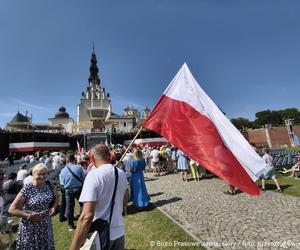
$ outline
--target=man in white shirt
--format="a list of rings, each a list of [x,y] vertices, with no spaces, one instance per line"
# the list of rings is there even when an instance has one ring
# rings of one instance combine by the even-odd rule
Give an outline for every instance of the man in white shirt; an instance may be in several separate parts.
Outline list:
[[[24,165],[21,165],[20,169],[17,174],[17,178],[16,180],[21,183],[23,183],[23,181],[28,175],[28,170],[26,169],[27,165],[26,164],[22,164]]]
[[[150,156],[152,164],[152,167],[154,171],[152,172],[154,172],[154,176],[159,176],[160,174],[159,156],[159,149],[158,151],[157,147],[153,147],[155,148],[151,151]]]
[[[57,154],[53,157],[52,162],[52,167],[54,170],[58,167],[59,167],[61,163],[61,159],[60,155]]]
[[[76,230],[72,241],[71,248],[73,250],[78,250],[82,245],[91,227],[92,222],[100,218],[109,222],[112,198],[114,189],[115,179],[114,167],[110,163],[110,152],[107,146],[98,144],[92,150],[92,155],[96,169],[88,173],[84,183],[80,198],[80,202],[84,202],[82,213],[78,221]],[[117,168],[119,177],[115,197],[115,204],[114,204],[112,217],[110,225],[110,250],[124,250],[124,238],[125,230],[122,215],[124,206],[127,202],[128,193],[126,176],[122,170]]]
[[[45,159],[44,164],[49,168],[51,168],[52,159],[50,155],[49,157],[48,154]]]
[[[23,181],[23,186],[27,185],[28,184],[32,183],[32,168],[31,168],[29,169],[28,170],[28,175]]]
[[[123,163],[125,167],[125,169],[124,167],[126,177],[129,178],[131,177],[131,168],[130,164],[133,159],[133,154],[130,152],[128,152],[123,159]]]

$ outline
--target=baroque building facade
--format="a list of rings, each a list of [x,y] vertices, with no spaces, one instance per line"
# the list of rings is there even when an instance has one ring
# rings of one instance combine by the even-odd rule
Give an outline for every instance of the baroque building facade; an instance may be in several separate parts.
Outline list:
[[[53,118],[49,118],[48,121],[50,126],[57,127],[62,127],[66,133],[71,134],[73,134],[75,131],[75,124],[73,119],[68,116],[70,115],[66,112],[66,108],[62,106],[61,106],[58,111]]]
[[[11,121],[6,124],[5,130],[8,131],[33,132],[62,133],[66,133],[70,135],[88,135],[95,138],[100,137],[103,139],[115,133],[127,133],[134,132],[138,126],[140,126],[151,111],[149,108],[145,108],[142,113],[137,109],[133,107],[127,107],[123,110],[123,114],[117,114],[112,112],[112,106],[110,96],[102,85],[99,75],[99,71],[97,63],[97,59],[93,46],[90,62],[88,84],[86,91],[81,93],[80,103],[77,106],[77,118],[75,123],[66,111],[65,107],[61,106],[54,115],[54,117],[48,118],[48,123],[42,124],[32,124],[32,118],[27,116],[27,111],[25,115],[24,115],[19,112],[13,117]],[[100,142],[104,142],[103,140],[97,141]]]
[[[101,82],[99,75],[99,71],[95,52],[93,47],[90,63],[90,75],[88,79],[88,85],[86,91],[81,94],[80,104],[77,107],[77,127],[76,132],[79,134],[100,134],[115,133],[125,133],[132,132],[135,127],[149,114],[151,110],[145,107],[143,115],[136,109],[132,107],[126,107],[121,115],[112,112],[112,107],[109,93],[107,93]]]

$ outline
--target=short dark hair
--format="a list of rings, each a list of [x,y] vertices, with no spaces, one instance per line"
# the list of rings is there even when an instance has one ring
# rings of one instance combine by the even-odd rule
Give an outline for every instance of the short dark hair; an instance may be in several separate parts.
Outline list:
[[[106,145],[102,144],[99,144],[95,145],[92,149],[92,155],[93,155],[95,159],[99,159],[106,160],[110,161],[110,151],[108,147]]]
[[[66,157],[66,161],[67,163],[71,163],[76,161],[75,154],[73,153],[67,153]]]
[[[26,165],[25,163],[21,165],[20,168],[21,169],[26,169],[27,165],[27,163]]]
[[[17,177],[17,173],[13,172],[11,172],[10,174],[9,172],[8,179],[12,180],[16,178]]]
[[[121,159],[122,155],[120,152],[117,152],[115,155],[116,161],[119,161]]]

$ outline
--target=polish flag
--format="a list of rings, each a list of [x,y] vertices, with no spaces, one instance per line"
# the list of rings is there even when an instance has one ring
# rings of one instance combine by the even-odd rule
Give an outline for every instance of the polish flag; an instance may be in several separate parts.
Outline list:
[[[78,141],[77,142],[77,149],[78,153],[76,154],[81,155],[83,153],[83,149]]]
[[[254,183],[264,170],[265,163],[253,149],[243,136],[226,117],[199,85],[191,73],[188,67],[185,63],[176,75],[163,94],[145,122],[143,127],[154,131],[165,137],[171,143],[208,170],[223,179],[228,183],[251,195],[259,195],[260,191],[256,184]]]

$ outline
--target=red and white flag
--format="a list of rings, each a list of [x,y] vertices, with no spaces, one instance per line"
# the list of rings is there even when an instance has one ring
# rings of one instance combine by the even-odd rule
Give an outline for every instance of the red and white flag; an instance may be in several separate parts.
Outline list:
[[[190,157],[204,167],[230,184],[251,195],[259,195],[260,191],[256,184],[254,183],[263,171],[265,163],[253,149],[243,136],[226,117],[199,85],[191,73],[188,67],[185,63],[176,75],[163,94],[142,127],[155,131],[163,136],[176,147],[180,149]]]
[[[78,141],[77,142],[77,154],[80,155],[83,153],[83,149]]]

